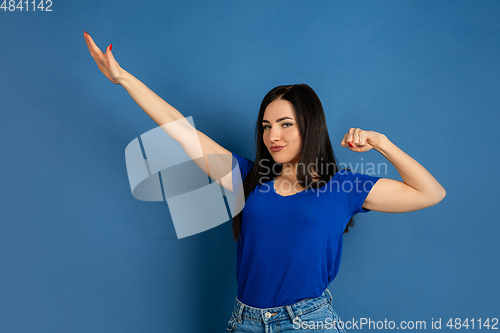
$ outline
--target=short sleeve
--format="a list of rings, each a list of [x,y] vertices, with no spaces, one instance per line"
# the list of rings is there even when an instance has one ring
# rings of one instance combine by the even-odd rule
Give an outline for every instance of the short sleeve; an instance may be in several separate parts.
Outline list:
[[[350,171],[342,170],[338,170],[342,180],[342,190],[346,193],[348,204],[348,208],[350,216],[352,216],[358,213],[366,213],[371,210],[362,208],[365,200],[372,188],[375,184],[381,177],[372,176],[358,173],[354,173]]]
[[[245,178],[252,169],[254,164],[254,162],[248,159],[237,154],[232,152],[232,157],[233,155],[232,162],[232,185],[236,184],[235,189],[238,190],[240,186],[238,177],[236,172],[239,170],[241,177],[241,183],[243,182]],[[237,192],[235,191],[233,190],[233,192]]]

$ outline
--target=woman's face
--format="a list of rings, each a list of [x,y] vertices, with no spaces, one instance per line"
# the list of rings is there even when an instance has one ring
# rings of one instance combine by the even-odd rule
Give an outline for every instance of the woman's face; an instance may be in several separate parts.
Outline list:
[[[263,129],[263,141],[271,155],[276,163],[298,163],[302,149],[302,141],[300,137],[299,130],[293,106],[288,100],[279,99],[270,103],[265,110],[262,123]],[[274,151],[270,148],[274,146],[284,146],[280,151]]]

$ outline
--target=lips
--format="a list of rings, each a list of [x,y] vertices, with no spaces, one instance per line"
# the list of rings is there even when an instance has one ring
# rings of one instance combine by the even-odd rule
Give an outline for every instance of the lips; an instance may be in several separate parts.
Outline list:
[[[279,146],[275,147],[271,147],[271,149],[273,152],[277,152],[283,149],[285,147],[283,146]]]

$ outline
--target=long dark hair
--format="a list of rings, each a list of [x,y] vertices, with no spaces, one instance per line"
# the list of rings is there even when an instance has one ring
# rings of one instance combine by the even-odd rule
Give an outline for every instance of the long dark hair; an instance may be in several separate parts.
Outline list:
[[[262,122],[265,110],[270,103],[279,99],[287,100],[293,105],[301,139],[303,144],[298,165],[312,166],[318,174],[311,174],[310,169],[302,167],[297,169],[297,182],[305,189],[313,188],[317,189],[326,184],[339,170],[338,164],[331,144],[327,128],[325,114],[320,100],[314,90],[306,84],[296,84],[278,86],[269,91],[262,101],[255,129],[256,155],[254,165],[243,182],[244,197],[245,201],[256,186],[270,181],[281,172],[282,165],[275,162],[264,143]],[[233,240],[238,241],[241,231],[242,211],[232,219]],[[343,233],[349,232],[349,227],[353,227],[355,222],[353,215]],[[321,177],[316,182],[312,179],[318,175]]]

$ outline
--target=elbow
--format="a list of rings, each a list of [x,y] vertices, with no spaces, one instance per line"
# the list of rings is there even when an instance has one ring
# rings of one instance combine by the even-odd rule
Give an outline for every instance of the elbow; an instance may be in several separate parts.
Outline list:
[[[445,198],[446,194],[446,190],[441,186],[440,190],[436,191],[435,195],[433,196],[432,205],[435,205],[442,201]]]

